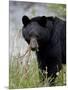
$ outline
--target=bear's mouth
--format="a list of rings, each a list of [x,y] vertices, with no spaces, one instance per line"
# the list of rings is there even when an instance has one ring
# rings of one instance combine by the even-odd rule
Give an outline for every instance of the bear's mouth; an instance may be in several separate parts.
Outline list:
[[[32,51],[39,51],[39,49],[37,48],[39,48],[37,40],[35,37],[31,37],[30,42],[30,47]]]

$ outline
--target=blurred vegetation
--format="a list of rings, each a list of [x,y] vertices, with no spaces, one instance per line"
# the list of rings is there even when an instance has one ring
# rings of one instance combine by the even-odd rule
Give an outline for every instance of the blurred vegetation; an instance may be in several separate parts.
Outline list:
[[[48,4],[48,8],[56,13],[57,13],[57,15],[61,17],[66,18],[66,5],[64,4]]]
[[[32,16],[35,16],[36,12],[35,8],[32,7]]]
[[[43,85],[41,81],[40,83],[39,75],[39,72],[38,65],[36,60],[32,60],[30,64],[29,65],[25,64],[27,65],[23,65],[23,63],[21,63],[18,59],[17,61],[16,57],[13,57],[13,60],[10,60],[9,65],[9,88],[12,89],[26,88],[41,87],[48,87],[49,85],[48,80],[50,79],[48,78],[46,77]],[[65,77],[66,79],[65,73],[66,69],[65,71],[65,66],[63,66],[63,68],[60,73],[58,77],[56,78],[55,82],[55,86],[62,86],[66,84]],[[53,78],[49,78],[51,79]]]

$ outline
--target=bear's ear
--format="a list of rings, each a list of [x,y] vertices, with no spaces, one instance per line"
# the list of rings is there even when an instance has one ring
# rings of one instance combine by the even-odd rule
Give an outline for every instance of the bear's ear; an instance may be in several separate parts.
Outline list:
[[[23,16],[22,18],[22,22],[24,25],[25,27],[30,21],[30,20],[27,16]]]
[[[47,20],[45,16],[42,16],[40,19],[39,24],[44,27],[45,27],[46,23],[46,19]]]

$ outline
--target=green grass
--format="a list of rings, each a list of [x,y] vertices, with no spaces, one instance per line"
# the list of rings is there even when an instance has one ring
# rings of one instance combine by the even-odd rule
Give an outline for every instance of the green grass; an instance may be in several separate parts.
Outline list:
[[[17,60],[14,56],[12,61],[11,59],[9,62],[9,88],[12,89],[25,88],[40,87],[48,87],[49,85],[48,81],[49,77],[48,80],[46,77],[45,80],[44,84],[41,83],[39,77],[39,72],[37,62],[36,60],[32,60],[30,64],[22,65],[24,64],[19,61],[21,60]],[[65,75],[64,70],[65,72],[65,66],[63,66],[63,68],[60,73],[58,77],[56,78],[55,82],[55,86],[61,86],[65,85],[65,77],[67,77],[63,75]]]

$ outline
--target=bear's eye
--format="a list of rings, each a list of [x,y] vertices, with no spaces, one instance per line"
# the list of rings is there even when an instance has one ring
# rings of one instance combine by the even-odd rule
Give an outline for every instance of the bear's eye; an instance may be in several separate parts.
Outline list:
[[[38,35],[36,37],[39,41],[39,35]]]

